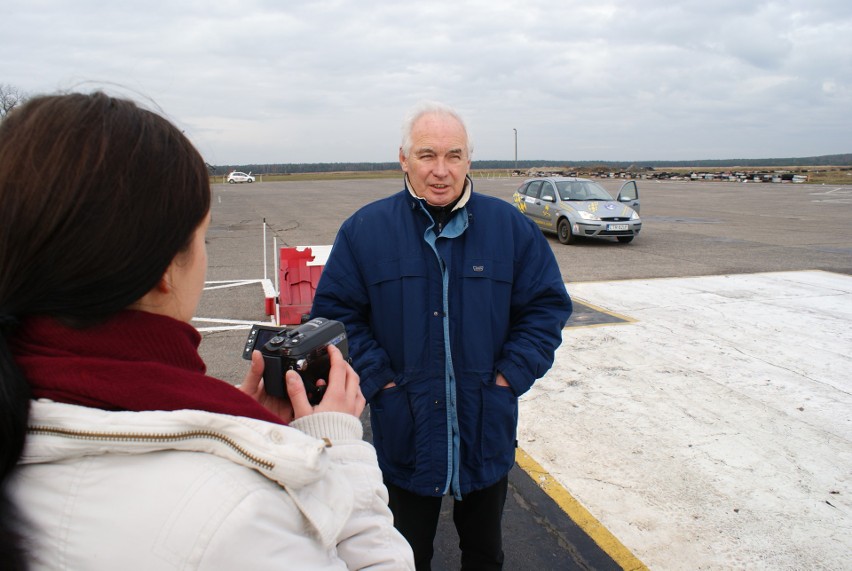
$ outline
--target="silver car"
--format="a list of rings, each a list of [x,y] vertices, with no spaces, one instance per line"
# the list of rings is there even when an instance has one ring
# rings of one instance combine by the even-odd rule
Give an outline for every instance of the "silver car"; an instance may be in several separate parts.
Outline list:
[[[600,185],[589,179],[562,177],[545,177],[526,180],[513,195],[514,202],[519,211],[532,220],[544,231],[555,233],[562,244],[571,244],[575,237],[614,237],[621,243],[629,243],[639,234],[642,224],[639,215],[639,205],[638,188],[635,181],[624,182],[616,200]]]

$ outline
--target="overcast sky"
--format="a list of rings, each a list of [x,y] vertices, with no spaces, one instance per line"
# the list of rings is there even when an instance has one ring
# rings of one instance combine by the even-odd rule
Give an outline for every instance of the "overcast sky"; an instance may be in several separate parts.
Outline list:
[[[2,0],[2,35],[0,42],[0,81],[30,94],[100,87],[150,101],[189,135],[210,164],[396,161],[402,118],[419,99],[435,99],[454,105],[466,118],[475,145],[474,160],[513,159],[516,135],[520,160],[670,160],[799,157],[852,152],[852,3],[848,0],[751,1],[747,0],[513,0],[431,0],[424,2],[377,0],[280,1],[276,0],[202,1]]]

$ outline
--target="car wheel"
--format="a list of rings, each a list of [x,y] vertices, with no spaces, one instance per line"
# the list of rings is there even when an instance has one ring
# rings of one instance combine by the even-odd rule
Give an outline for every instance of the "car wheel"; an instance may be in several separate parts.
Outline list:
[[[246,183],[247,181],[247,183],[251,183],[254,181],[251,179],[247,179]]]
[[[618,236],[617,239],[619,243],[624,243],[624,244],[632,242],[634,238],[634,236]]]
[[[559,221],[557,228],[557,234],[559,241],[563,244],[571,244],[574,237],[571,230],[570,220],[564,218]]]
[[[235,180],[233,179],[229,179],[228,182],[230,184],[234,184],[235,182]]]

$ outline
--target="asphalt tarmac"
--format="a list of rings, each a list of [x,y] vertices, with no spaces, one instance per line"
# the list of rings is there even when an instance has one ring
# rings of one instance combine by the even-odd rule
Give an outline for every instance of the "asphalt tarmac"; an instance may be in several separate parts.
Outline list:
[[[548,238],[567,283],[626,279],[693,276],[818,269],[852,275],[852,186],[702,182],[639,182],[643,231],[630,245],[607,239],[579,239],[575,245],[563,246],[552,236]],[[247,331],[237,328],[248,322],[266,320],[260,278],[274,279],[273,238],[279,247],[332,244],[340,223],[362,205],[400,190],[401,180],[376,179],[213,185],[212,223],[208,233],[209,283],[198,310],[195,325],[204,332],[201,352],[213,376],[239,383],[247,367],[239,355]],[[510,475],[510,489],[504,521],[506,569],[566,570],[636,568],[636,561],[607,546],[601,547],[550,498],[524,470],[517,466]],[[438,571],[458,568],[457,538],[451,522],[451,501],[445,500],[432,569]],[[474,178],[475,191],[500,197],[509,202],[521,178]],[[619,319],[591,308],[579,307],[568,326],[587,325],[597,319]],[[606,179],[599,181],[615,195],[621,181]],[[263,222],[267,224],[265,249]]]

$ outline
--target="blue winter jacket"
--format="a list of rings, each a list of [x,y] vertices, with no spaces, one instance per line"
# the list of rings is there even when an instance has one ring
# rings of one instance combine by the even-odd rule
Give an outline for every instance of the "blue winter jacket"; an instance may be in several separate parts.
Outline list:
[[[342,224],[316,290],[311,315],[342,321],[346,327],[353,366],[360,376],[362,391],[369,403],[374,442],[383,474],[389,482],[423,496],[439,496],[449,492],[456,496],[490,486],[506,475],[514,464],[519,397],[550,368],[572,306],[552,250],[539,228],[504,200],[472,193],[464,206],[455,211],[438,238],[424,202],[406,190],[362,208]],[[512,388],[495,385],[496,371],[502,372]],[[382,389],[393,380],[396,387]]]

